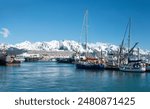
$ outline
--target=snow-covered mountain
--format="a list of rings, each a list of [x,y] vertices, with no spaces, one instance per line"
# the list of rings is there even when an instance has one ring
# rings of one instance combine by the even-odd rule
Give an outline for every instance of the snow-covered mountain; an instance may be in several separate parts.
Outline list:
[[[85,51],[85,47],[84,44],[79,44],[78,42],[71,40],[65,40],[61,41],[54,40],[47,42],[34,42],[34,43],[27,41],[23,42],[13,45],[8,44],[4,46],[7,48],[7,49],[12,47],[14,48],[28,50],[39,50],[54,51],[65,50],[83,52]],[[96,43],[88,43],[88,50],[89,52],[98,51],[107,51],[105,52],[110,51],[117,51],[119,47],[115,45],[107,43],[98,42]],[[144,50],[140,49],[140,51],[142,54],[146,54],[150,51],[147,50]],[[0,49],[2,49],[4,45],[5,44],[0,44]]]
[[[85,51],[85,47],[84,44],[79,44],[78,42],[71,40],[66,40],[62,41],[52,40],[53,41],[45,42],[34,42],[34,43],[27,41],[23,42],[13,45],[8,45],[10,44],[5,45],[7,49],[8,48],[13,47],[15,48],[27,50],[39,50],[54,51],[65,50],[74,51],[78,51],[82,52]],[[96,42],[98,43],[88,43],[88,50],[89,52],[98,51],[102,51],[100,50],[105,51],[112,50],[116,51],[118,48],[118,46],[106,43]],[[5,44],[0,44],[0,48],[2,49],[4,45]]]

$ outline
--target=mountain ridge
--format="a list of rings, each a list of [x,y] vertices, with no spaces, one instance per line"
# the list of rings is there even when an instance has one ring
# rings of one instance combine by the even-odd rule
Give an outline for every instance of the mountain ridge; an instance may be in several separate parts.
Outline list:
[[[59,40],[61,41],[56,40],[52,40],[50,41],[34,42],[26,41],[12,45],[13,44],[5,44],[6,49],[11,48],[11,47],[14,48],[28,50],[38,50],[53,51],[66,50],[70,51],[85,52],[84,44],[81,44],[76,41],[72,40]],[[117,51],[119,48],[119,46],[113,44],[100,42],[95,42],[97,43],[88,43],[87,50],[90,52],[99,51],[97,52],[103,51],[107,51],[105,52],[112,51]],[[144,50],[140,49],[140,53],[143,54],[148,54],[149,52],[149,50]],[[1,49],[5,46],[4,45],[2,42],[0,45],[0,49]]]

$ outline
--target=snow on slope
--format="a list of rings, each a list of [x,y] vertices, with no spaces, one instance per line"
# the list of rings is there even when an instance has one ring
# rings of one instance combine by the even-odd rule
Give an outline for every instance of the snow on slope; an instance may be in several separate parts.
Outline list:
[[[54,50],[52,51],[61,50],[77,51],[83,52],[84,50],[85,52],[84,46],[83,44],[79,44],[78,42],[72,40],[68,40],[60,41],[52,40],[54,41],[46,42],[38,42],[32,43],[28,41],[27,41],[14,45],[16,48],[28,50],[47,50],[45,51]],[[117,46],[105,43],[102,43],[98,42],[96,43],[89,43],[88,46],[88,51],[93,52],[94,50],[99,51],[104,50],[102,51],[115,50],[115,52],[118,48]]]
[[[85,47],[84,44],[79,44],[78,42],[71,40],[65,40],[61,41],[54,40],[47,42],[34,42],[34,43],[27,41],[23,42],[13,45],[8,45],[10,44],[5,45],[7,49],[8,48],[13,47],[20,49],[31,50],[39,50],[54,51],[65,50],[74,51],[83,52],[85,51]],[[88,50],[89,52],[98,51],[107,51],[105,52],[110,51],[116,51],[118,50],[118,46],[112,44],[106,43],[96,42],[98,43],[88,43]],[[140,49],[140,51],[142,54],[146,54],[150,51],[147,50],[144,50]],[[0,49],[2,49],[4,45],[5,44],[0,44]]]
[[[38,42],[32,43],[28,41],[27,41],[14,45],[16,48],[28,50],[44,50],[48,51],[51,50],[55,50],[59,49],[59,42],[58,41],[44,42]]]

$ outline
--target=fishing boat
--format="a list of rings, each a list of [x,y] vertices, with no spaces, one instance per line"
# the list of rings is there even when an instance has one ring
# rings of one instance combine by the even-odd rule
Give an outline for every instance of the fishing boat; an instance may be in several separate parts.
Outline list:
[[[146,70],[146,66],[144,62],[141,61],[143,60],[137,59],[130,60],[132,59],[130,59],[133,52],[133,50],[136,46],[138,43],[139,42],[135,43],[135,44],[130,50],[130,33],[131,23],[131,19],[129,19],[129,22],[127,26],[129,28],[128,39],[128,53],[124,55],[124,58],[120,60],[123,61],[120,65],[119,68],[120,71],[131,72],[145,72]]]
[[[40,60],[42,58],[36,57],[25,57],[25,62],[36,62]]]
[[[118,58],[116,54],[114,53],[108,53],[107,56],[105,69],[110,70],[119,70],[118,63]]]
[[[15,60],[15,56],[13,55],[8,55],[6,52],[5,46],[4,49],[3,49],[1,54],[0,55],[0,65],[5,66],[16,66],[20,65],[21,62],[17,60]]]
[[[76,68],[81,69],[94,69],[92,70],[99,69],[104,69],[104,64],[100,63],[98,59],[94,58],[87,58],[87,56],[85,60],[80,60],[80,61],[76,63]]]
[[[68,57],[70,58],[58,58],[56,61],[59,63],[70,63],[71,64],[75,62],[74,58]]]
[[[15,58],[16,61],[24,62],[25,60],[25,58],[23,56],[19,55],[18,54]]]
[[[129,61],[128,64],[123,64],[122,67],[121,65],[119,69],[121,70],[119,71],[133,72],[145,72],[146,71],[146,67],[145,63],[144,63],[140,60],[135,60],[133,61]]]
[[[41,60],[43,58],[38,54],[29,54],[24,57],[26,63],[27,62],[37,62]]]
[[[82,27],[83,25],[82,29],[84,29],[85,34],[84,32],[85,36],[85,49],[86,51],[84,59],[83,58],[79,58],[79,61],[76,62],[76,68],[79,69],[93,69],[91,70],[100,69],[104,69],[104,65],[101,63],[100,62],[98,59],[92,57],[88,57],[87,54],[88,54],[87,49],[87,44],[88,30],[88,10],[86,10],[84,17],[83,23]]]

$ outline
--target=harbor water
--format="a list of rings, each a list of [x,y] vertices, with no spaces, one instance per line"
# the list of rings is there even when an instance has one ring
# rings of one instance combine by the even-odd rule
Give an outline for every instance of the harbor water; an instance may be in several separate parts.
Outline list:
[[[150,90],[150,73],[146,72],[147,73],[133,73],[117,71],[105,70],[87,70],[81,69],[83,70],[76,69],[75,65],[73,64],[65,64],[54,62],[33,62],[27,63],[23,62],[20,66],[10,66],[8,67],[4,66],[0,66],[0,91],[3,92],[127,92],[149,92]]]

